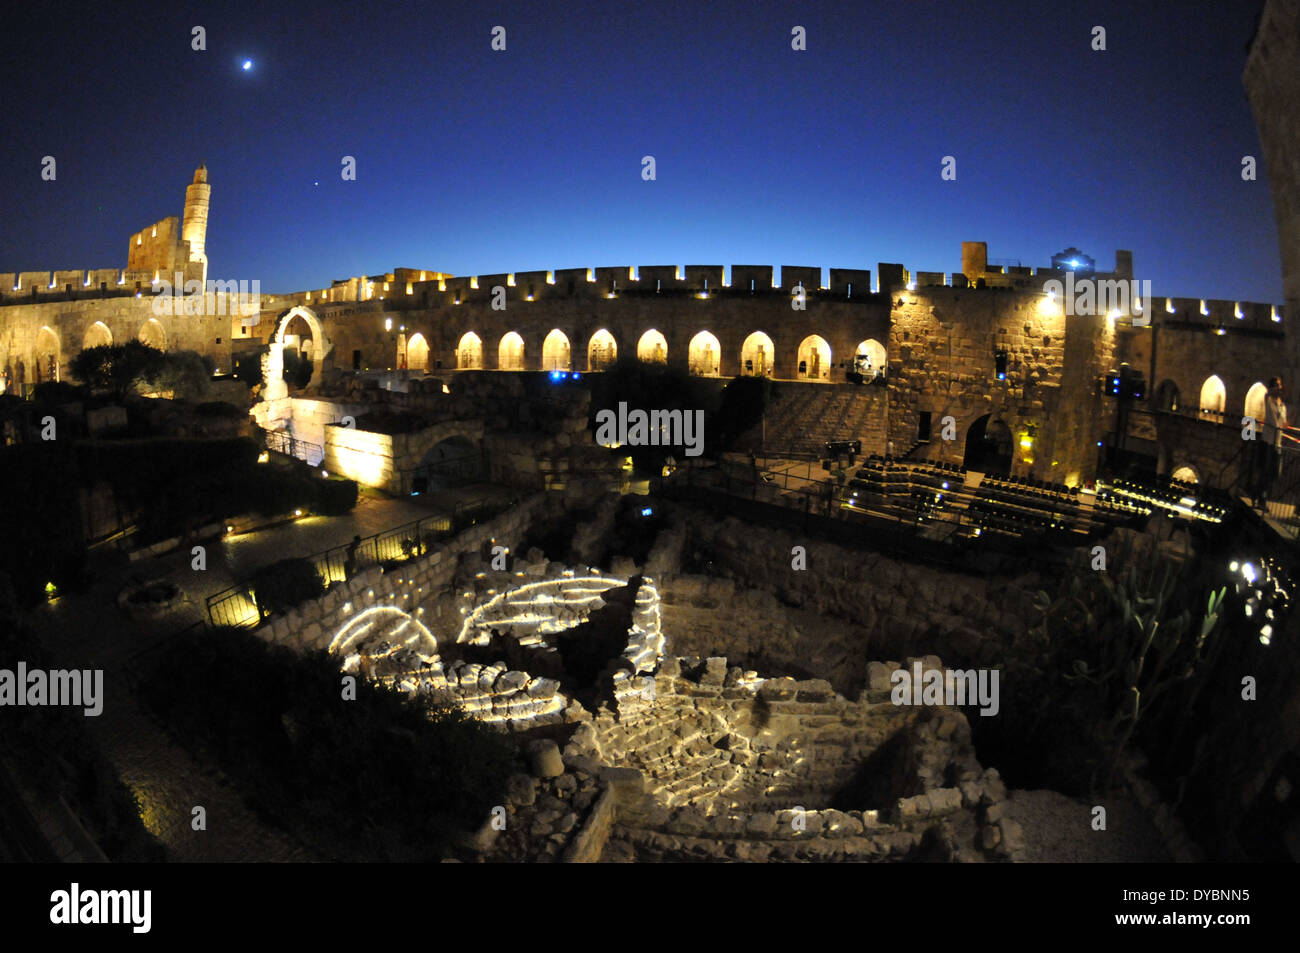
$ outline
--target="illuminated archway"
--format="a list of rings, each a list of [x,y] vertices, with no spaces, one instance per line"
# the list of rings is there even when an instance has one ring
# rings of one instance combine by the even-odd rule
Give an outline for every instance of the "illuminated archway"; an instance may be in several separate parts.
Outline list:
[[[150,318],[139,328],[138,339],[141,343],[158,350],[166,350],[166,334],[160,322],[154,318]]]
[[[268,403],[288,396],[288,387],[283,379],[284,371],[283,353],[287,328],[294,318],[301,318],[310,330],[313,346],[310,353],[313,365],[311,379],[319,383],[323,377],[324,360],[331,347],[324,335],[322,325],[313,311],[305,306],[296,306],[281,313],[276,319],[276,329],[267,352],[262,359],[263,378],[265,382],[262,398]]]
[[[720,343],[717,337],[705,329],[693,337],[689,345],[688,355],[689,373],[699,376],[715,377],[720,375],[721,362],[720,357]]]
[[[101,321],[97,321],[88,328],[83,338],[83,349],[101,346],[111,345],[113,341],[112,334],[106,325]]]
[[[1208,418],[1221,418],[1226,406],[1226,390],[1223,381],[1216,375],[1212,375],[1204,381],[1201,389],[1199,408],[1202,416]]]
[[[593,334],[589,341],[588,352],[588,370],[593,371],[598,371],[613,364],[617,358],[617,344],[612,334],[607,330],[602,328]]]
[[[49,326],[43,326],[38,333],[33,354],[32,367],[34,382],[56,381],[60,379],[61,349],[59,337]],[[20,362],[20,370],[15,383],[23,383]]]
[[[1244,408],[1244,414],[1255,419],[1259,423],[1264,422],[1267,388],[1263,382],[1256,382],[1249,389],[1246,396]]]
[[[858,344],[855,352],[854,365],[854,371],[868,377],[874,377],[882,375],[885,371],[887,362],[887,353],[885,347],[875,339],[868,339]]]
[[[805,338],[799,346],[797,361],[797,377],[801,379],[826,381],[830,380],[831,362],[832,356],[830,346],[821,336],[813,334]]]
[[[1175,481],[1191,484],[1199,484],[1199,479],[1198,474],[1194,468],[1190,466],[1184,465],[1175,469],[1171,475],[1171,479]]]
[[[428,370],[429,356],[429,344],[423,335],[417,332],[408,339],[406,346],[406,368],[423,373]]]
[[[570,344],[566,335],[558,329],[552,329],[544,340],[542,351],[542,369],[547,371],[556,370],[569,370],[571,362]]]
[[[663,334],[654,329],[650,329],[641,336],[637,346],[637,356],[639,360],[649,362],[666,363],[667,357],[667,342]]]
[[[752,333],[744,340],[741,350],[741,374],[753,376],[771,376],[773,363],[774,347],[771,338],[763,332],[757,331]]]
[[[482,369],[482,342],[476,333],[469,331],[461,337],[457,350],[457,369]]]
[[[498,366],[500,370],[517,371],[525,370],[524,355],[524,340],[517,332],[511,331],[504,335],[499,342],[498,353]]]

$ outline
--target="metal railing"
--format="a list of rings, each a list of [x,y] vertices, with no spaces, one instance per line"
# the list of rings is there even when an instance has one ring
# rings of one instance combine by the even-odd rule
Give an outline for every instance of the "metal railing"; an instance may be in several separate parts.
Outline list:
[[[264,431],[267,450],[276,452],[302,460],[313,466],[319,465],[323,457],[323,446],[303,440],[294,436],[289,430],[281,431]]]
[[[313,564],[327,589],[346,581],[360,572],[378,565],[394,564],[426,555],[438,549],[443,542],[466,527],[496,515],[517,503],[517,495],[506,499],[484,496],[454,504],[450,513],[432,515],[304,557]],[[255,586],[250,581],[238,583],[207,598],[206,603],[209,624],[214,627],[258,627],[271,613],[257,601]]]

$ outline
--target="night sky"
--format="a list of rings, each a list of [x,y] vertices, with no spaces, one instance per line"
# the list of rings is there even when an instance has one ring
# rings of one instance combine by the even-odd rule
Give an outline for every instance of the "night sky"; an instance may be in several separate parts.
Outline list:
[[[895,260],[914,270],[960,271],[960,241],[987,240],[990,258],[1038,266],[1073,244],[1110,269],[1116,247],[1134,251],[1135,272],[1161,294],[1276,302],[1282,299],[1276,228],[1259,143],[1240,77],[1261,2],[1056,2],[730,3],[402,4],[99,3],[87,8],[38,3],[3,30],[0,271],[125,266],[128,234],[182,209],[184,189],[199,162],[208,164],[213,199],[207,246],[212,279],[261,279],[263,292],[318,288],[335,279],[411,266],[467,274],[606,265],[755,263],[871,268]],[[1241,157],[1261,158],[1257,182],[1242,182]],[[40,180],[41,157],[58,159],[57,182]],[[791,27],[807,27],[807,52],[791,51]],[[1107,27],[1107,52],[1090,49],[1092,26]],[[507,52],[490,50],[491,28],[507,28]],[[655,156],[658,181],[641,180],[641,156]],[[190,50],[194,25],[207,28],[207,52]],[[357,158],[357,181],[340,179],[342,156]],[[957,181],[939,178],[944,155],[957,158]]]

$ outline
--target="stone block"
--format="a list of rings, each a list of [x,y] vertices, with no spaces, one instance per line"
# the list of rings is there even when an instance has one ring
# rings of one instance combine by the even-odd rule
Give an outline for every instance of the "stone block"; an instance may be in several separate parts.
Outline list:
[[[535,777],[544,778],[557,777],[564,774],[565,768],[559,748],[555,741],[550,739],[536,739],[528,744],[527,751],[530,769]]]

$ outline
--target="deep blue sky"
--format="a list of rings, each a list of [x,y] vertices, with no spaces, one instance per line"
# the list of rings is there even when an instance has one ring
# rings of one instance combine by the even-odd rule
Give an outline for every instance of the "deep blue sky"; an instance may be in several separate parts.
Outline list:
[[[1241,156],[1261,152],[1240,75],[1261,2],[1080,2],[702,3],[442,4],[303,4],[266,0],[247,4],[111,2],[85,8],[43,4],[6,25],[0,44],[5,105],[0,123],[0,271],[124,266],[128,234],[182,208],[184,188],[200,160],[208,164],[213,191],[208,240],[211,278],[261,278],[265,292],[317,288],[333,279],[405,266],[468,274],[604,265],[760,263],[872,268],[891,260],[916,270],[960,270],[960,241],[987,240],[990,257],[1046,266],[1052,254],[1075,244],[1109,269],[1115,248],[1133,249],[1137,277],[1151,279],[1157,293],[1280,302],[1281,278],[1272,205],[1262,160],[1258,182],[1240,180]],[[808,52],[792,52],[789,31],[795,23],[808,28]],[[40,159],[58,158],[58,181],[40,181]],[[507,27],[507,52],[490,51],[490,29]],[[640,158],[656,156],[658,181],[642,182]],[[1095,24],[1107,27],[1107,52],[1089,49]],[[190,29],[207,28],[207,52],[190,50]],[[357,181],[339,178],[343,155],[357,157]],[[940,181],[944,155],[957,157],[957,181]]]

